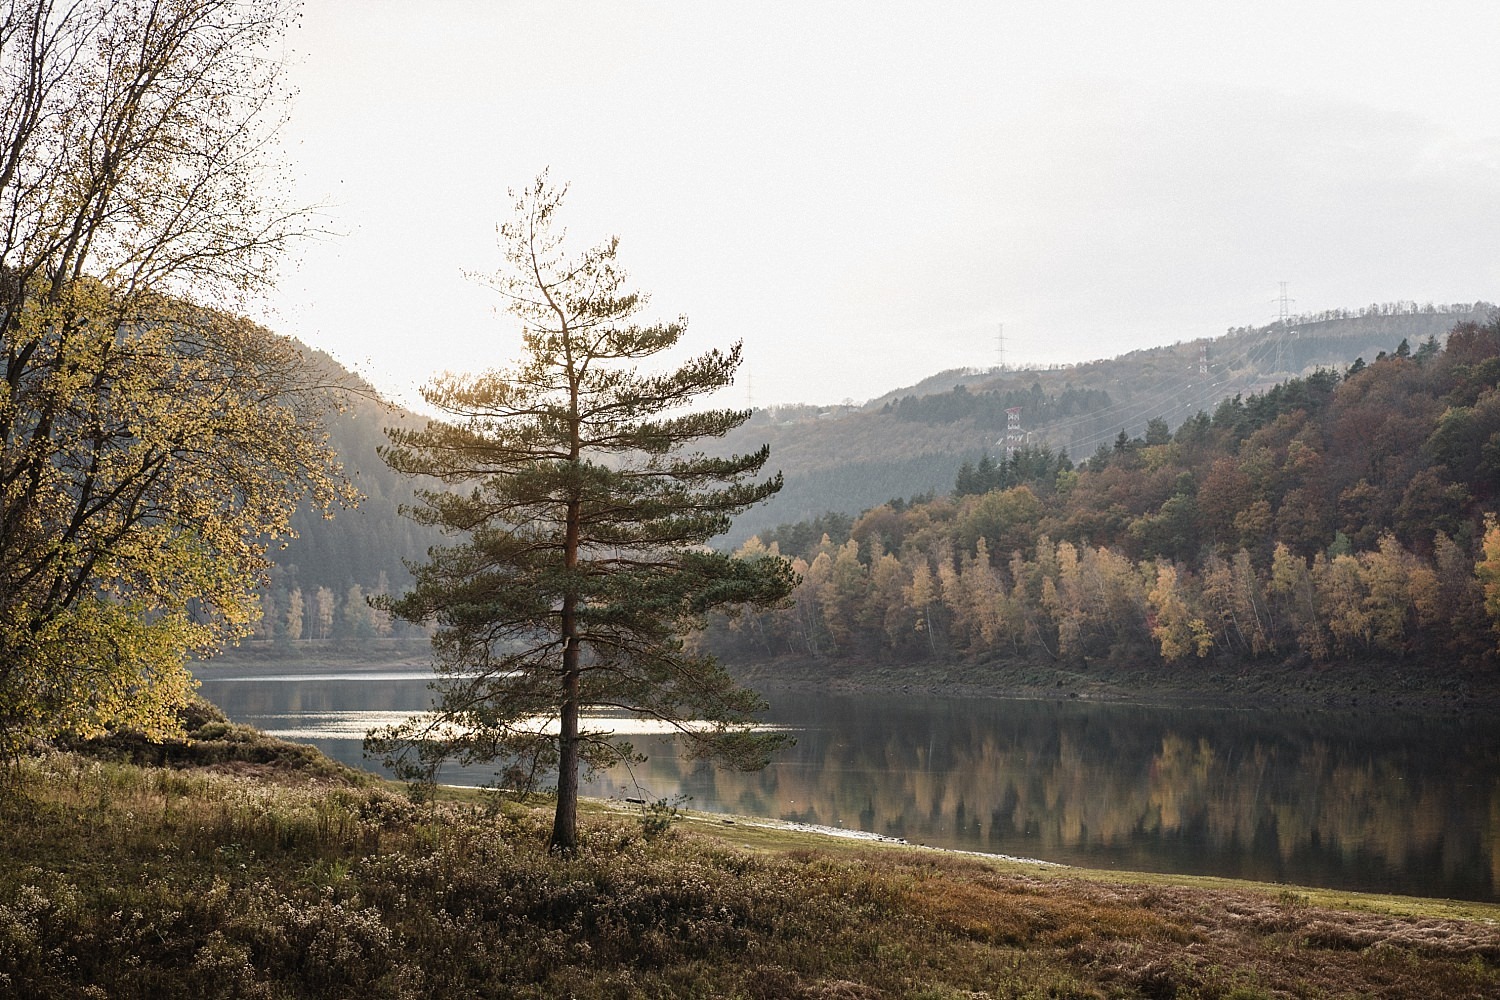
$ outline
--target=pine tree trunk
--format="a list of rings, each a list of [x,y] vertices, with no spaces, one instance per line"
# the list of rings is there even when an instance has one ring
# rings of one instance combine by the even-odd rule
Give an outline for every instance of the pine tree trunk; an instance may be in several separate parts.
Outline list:
[[[559,714],[557,799],[553,830],[547,847],[551,853],[569,855],[575,854],[577,843],[578,766],[578,738],[581,678],[579,645],[576,636],[576,597],[569,595],[564,598],[561,613],[561,629],[563,641],[563,695]]]
[[[576,852],[577,840],[578,761],[578,732],[581,677],[579,644],[577,638],[577,596],[571,591],[563,596],[560,627],[563,646],[563,679],[564,687],[560,716],[557,800],[553,831],[549,840],[549,851],[556,854],[572,855]],[[575,498],[568,505],[565,528],[564,563],[569,572],[577,569],[579,547],[581,506]],[[576,463],[577,446],[575,430],[574,459]]]
[[[569,637],[564,648],[565,695],[560,714],[559,753],[556,807],[553,830],[547,847],[551,853],[569,855],[575,854],[577,843],[578,768],[579,676],[576,645]]]

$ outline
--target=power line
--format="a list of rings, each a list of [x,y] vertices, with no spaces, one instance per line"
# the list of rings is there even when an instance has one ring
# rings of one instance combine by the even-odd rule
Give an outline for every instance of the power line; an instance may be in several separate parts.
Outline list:
[[[1291,315],[1290,308],[1291,302],[1295,301],[1288,298],[1287,289],[1287,282],[1281,281],[1279,285],[1280,292],[1277,324],[1283,333],[1288,329]],[[1279,372],[1284,370],[1283,359],[1283,348],[1284,340],[1278,342],[1274,371]]]

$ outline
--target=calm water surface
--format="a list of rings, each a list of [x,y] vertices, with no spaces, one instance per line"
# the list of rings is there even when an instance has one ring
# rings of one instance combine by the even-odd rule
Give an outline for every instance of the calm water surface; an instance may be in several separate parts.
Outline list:
[[[650,736],[633,740],[651,759],[632,773],[619,768],[583,786],[584,795],[654,799],[690,796],[690,808],[863,830],[939,847],[1017,855],[1094,867],[1208,874],[1360,890],[1500,901],[1500,730],[1491,719],[1171,709],[1063,702],[956,699],[921,696],[847,696],[769,692],[768,722],[792,730],[798,743],[759,774],[726,773],[679,757],[670,742]],[[310,744],[351,765],[374,768],[360,753],[365,730],[427,707],[429,674],[421,670],[312,670],[229,667],[201,668],[202,693],[236,721]],[[483,785],[490,772],[452,769],[440,780]]]

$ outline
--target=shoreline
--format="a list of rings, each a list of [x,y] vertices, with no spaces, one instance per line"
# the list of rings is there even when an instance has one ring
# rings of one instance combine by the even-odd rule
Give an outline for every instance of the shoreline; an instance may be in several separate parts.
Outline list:
[[[725,667],[737,682],[765,694],[767,690],[846,695],[916,695],[993,700],[1069,701],[1158,707],[1245,710],[1383,711],[1448,716],[1500,709],[1500,669],[1458,670],[1428,661],[1384,659],[1318,664],[1294,660],[1240,667],[1210,661],[1176,665],[1119,666],[1102,660],[1073,665],[1008,662],[895,663],[782,656],[753,662],[725,661]],[[414,639],[354,644],[327,642],[295,649],[264,644],[248,650],[241,646],[189,666],[200,680],[231,669],[253,675],[273,673],[314,676],[325,673],[372,674],[393,669],[432,673],[425,643]]]
[[[1074,666],[1024,663],[874,663],[784,657],[752,664],[732,663],[725,665],[735,680],[752,688],[849,694],[913,694],[1008,700],[1077,701],[1181,708],[1347,710],[1371,709],[1449,715],[1500,708],[1500,670],[1441,674],[1417,660],[1378,660],[1314,664],[1290,661],[1230,671],[1211,663],[1181,666],[1116,667],[1109,663]]]
[[[1300,896],[1307,902],[1344,907],[1433,910],[1445,910],[1492,923],[1500,923],[1500,901],[1347,888],[1200,873],[1104,868],[1012,855],[931,846],[879,835],[817,825],[697,812],[684,813],[681,821],[691,829],[728,841],[738,830],[751,829],[769,837],[759,850],[794,850],[796,845],[775,838],[781,834],[812,838],[817,846],[826,850],[837,847],[857,854],[872,848],[965,859],[1007,867],[1020,867],[1039,877],[1075,878],[1091,882],[1182,886],[1191,889],[1224,889]],[[608,806],[608,800],[593,799],[594,803],[607,805],[606,811],[627,818],[631,813]],[[754,844],[740,843],[741,848],[756,849]]]
[[[930,851],[949,856],[970,857],[1011,864],[1049,868],[1082,870],[1076,866],[1043,859],[998,853],[948,848],[918,843],[873,832],[762,817],[717,817],[722,826],[741,826],[804,834],[857,842],[861,844],[879,844],[919,851]],[[702,817],[702,822],[711,822],[715,814],[694,814]]]

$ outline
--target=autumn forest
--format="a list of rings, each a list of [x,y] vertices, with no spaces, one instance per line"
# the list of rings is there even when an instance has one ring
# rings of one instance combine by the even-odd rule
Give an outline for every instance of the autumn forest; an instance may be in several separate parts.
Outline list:
[[[779,527],[749,540],[742,553],[771,549],[793,559],[803,582],[783,609],[715,620],[706,641],[728,659],[785,656],[836,661],[1010,661],[1234,664],[1418,657],[1435,670],[1493,664],[1500,621],[1500,528],[1494,519],[1500,480],[1500,320],[1459,324],[1441,346],[1435,338],[1338,369],[1320,369],[1255,395],[1233,397],[1171,429],[1159,418],[1077,463],[1041,445],[963,465],[951,495],[886,503],[859,516]]]

